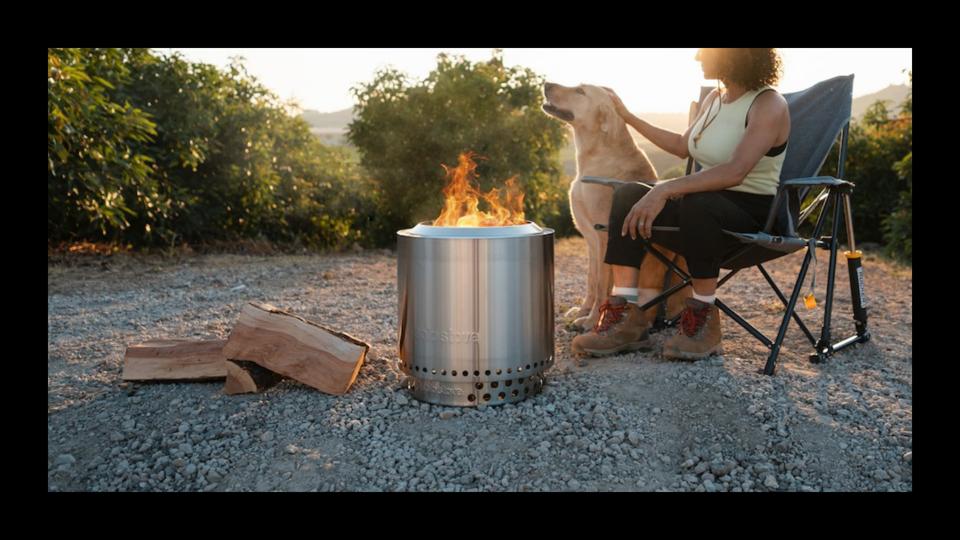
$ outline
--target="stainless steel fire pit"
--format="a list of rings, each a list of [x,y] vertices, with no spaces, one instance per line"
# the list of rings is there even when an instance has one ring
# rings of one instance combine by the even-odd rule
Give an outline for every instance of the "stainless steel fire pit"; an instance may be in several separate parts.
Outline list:
[[[409,377],[409,388],[414,398],[436,404],[462,406],[492,405],[519,401],[540,391],[544,382],[543,372],[554,363],[553,231],[529,222],[522,225],[487,227],[436,227],[424,222],[410,229],[398,231],[399,351],[402,369]]]

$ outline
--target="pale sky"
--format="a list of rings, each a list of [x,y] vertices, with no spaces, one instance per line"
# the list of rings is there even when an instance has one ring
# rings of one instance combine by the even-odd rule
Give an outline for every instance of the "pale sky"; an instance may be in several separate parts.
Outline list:
[[[162,52],[179,51],[189,60],[225,67],[233,55],[244,56],[247,70],[284,100],[293,98],[305,109],[329,112],[345,109],[354,105],[350,86],[371,81],[378,69],[391,66],[418,80],[424,78],[436,65],[436,57],[441,52],[464,55],[473,62],[490,59],[492,49],[365,48],[345,49],[238,49],[220,48],[216,49],[156,49]],[[696,48],[640,49],[555,49],[503,48],[505,65],[529,67],[549,81],[571,86],[583,83],[609,86],[619,94],[629,109],[636,112],[687,112],[690,102],[698,96],[698,86],[716,84],[703,79],[699,62],[694,60]],[[782,48],[784,75],[778,88],[784,92],[801,90],[819,81],[838,75],[855,74],[854,97],[876,92],[891,84],[907,84],[908,78],[906,71],[912,68],[912,49],[858,49],[854,48],[818,49]]]

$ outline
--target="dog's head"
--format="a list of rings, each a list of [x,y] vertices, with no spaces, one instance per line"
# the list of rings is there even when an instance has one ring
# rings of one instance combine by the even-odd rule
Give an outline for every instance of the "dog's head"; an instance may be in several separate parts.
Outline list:
[[[548,82],[543,86],[544,103],[541,107],[543,111],[571,125],[575,130],[609,132],[613,127],[613,122],[621,121],[614,108],[612,100],[609,95],[602,87],[582,84],[575,87],[568,87]]]

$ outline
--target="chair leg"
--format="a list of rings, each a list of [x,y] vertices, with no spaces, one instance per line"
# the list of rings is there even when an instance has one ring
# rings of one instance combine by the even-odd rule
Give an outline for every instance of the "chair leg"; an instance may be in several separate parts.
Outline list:
[[[788,305],[788,301],[776,285],[771,276],[766,271],[760,263],[756,266],[760,272],[782,303],[786,306]],[[793,316],[793,320],[797,323],[801,330],[807,338],[812,346],[816,347],[816,340],[810,331],[803,322],[794,309]]]
[[[809,357],[811,362],[821,363],[827,360],[832,354],[852,345],[869,341],[870,335],[867,329],[867,317],[861,252],[856,249],[849,198],[849,192],[841,192],[831,196],[835,205],[833,235],[830,242],[831,255],[830,272],[828,279],[826,306],[822,335],[816,346],[816,352]],[[856,335],[842,340],[835,344],[831,343],[830,325],[832,312],[833,292],[835,288],[835,272],[836,256],[839,245],[838,239],[841,202],[842,202],[843,218],[846,225],[849,250],[845,252],[847,262]]]
[[[842,194],[844,206],[844,216],[847,227],[847,238],[850,250],[845,254],[847,259],[856,330],[862,342],[868,341],[870,336],[867,327],[867,300],[865,296],[865,287],[862,264],[861,252],[856,250],[849,193]]]
[[[771,348],[763,373],[767,375],[773,375],[775,372],[775,366],[790,320],[792,316],[804,282],[805,277],[812,259],[812,253],[808,250],[803,262],[798,278],[794,287],[783,318],[776,338]]]
[[[832,352],[831,341],[831,324],[833,300],[835,287],[836,267],[838,239],[841,215],[841,206],[839,202],[839,194],[832,193],[826,205],[833,204],[833,221],[829,247],[830,253],[828,271],[827,288],[824,309],[823,325],[820,338],[815,347],[815,352],[808,358],[815,363],[824,362]]]

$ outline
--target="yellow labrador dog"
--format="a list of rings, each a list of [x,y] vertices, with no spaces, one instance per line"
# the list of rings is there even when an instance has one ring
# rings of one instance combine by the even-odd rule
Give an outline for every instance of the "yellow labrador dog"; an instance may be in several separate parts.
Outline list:
[[[576,318],[572,324],[581,329],[591,329],[599,317],[599,308],[612,291],[612,270],[604,261],[606,248],[606,231],[596,230],[595,225],[607,226],[612,203],[613,189],[608,185],[584,182],[582,178],[591,176],[630,181],[657,182],[657,173],[647,156],[637,145],[628,131],[625,121],[616,113],[611,99],[603,87],[591,85],[568,87],[548,82],[543,87],[544,98],[543,111],[569,124],[573,129],[576,152],[577,175],[570,185],[569,195],[572,214],[576,228],[586,240],[589,260],[587,293],[581,307],[572,309],[566,315]],[[663,288],[666,266],[654,257],[644,257],[638,285],[642,288]],[[689,296],[689,287],[670,297],[667,308],[667,318],[680,312],[683,296]],[[676,255],[665,249],[661,249],[667,257],[672,258]],[[652,316],[656,314],[657,307],[653,306],[647,313]]]

